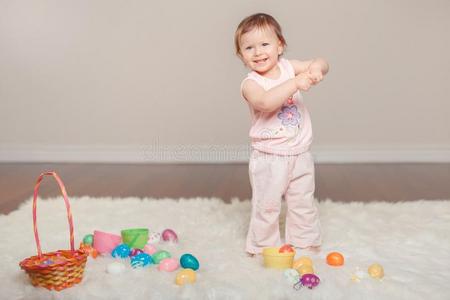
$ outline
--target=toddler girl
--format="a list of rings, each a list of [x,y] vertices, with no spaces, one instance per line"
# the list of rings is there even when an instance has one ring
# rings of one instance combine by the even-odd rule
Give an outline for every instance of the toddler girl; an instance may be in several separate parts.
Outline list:
[[[250,131],[252,150],[249,166],[249,172],[252,189],[252,211],[246,246],[246,251],[251,254],[261,253],[263,247],[280,246],[279,216],[283,196],[287,204],[285,242],[299,248],[310,248],[317,249],[321,243],[320,225],[317,208],[314,202],[314,164],[310,149],[312,134],[310,116],[302,101],[301,91],[307,91],[311,86],[320,82],[328,71],[328,64],[323,58],[303,61],[285,59],[281,57],[286,45],[280,26],[274,18],[266,14],[259,13],[248,17],[241,21],[235,33],[235,44],[237,55],[251,71],[241,84],[241,92],[250,109],[252,124]]]

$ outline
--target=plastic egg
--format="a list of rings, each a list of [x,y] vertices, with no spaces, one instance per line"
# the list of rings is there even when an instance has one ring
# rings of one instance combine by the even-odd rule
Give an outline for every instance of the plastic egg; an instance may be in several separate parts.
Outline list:
[[[300,267],[296,269],[299,274],[301,275],[310,274],[314,274],[314,270],[312,266],[310,265],[301,265]]]
[[[113,257],[117,257],[124,258],[129,257],[131,250],[129,246],[125,244],[120,244],[113,249],[112,253],[111,253]]]
[[[357,266],[352,274],[351,272],[351,281],[354,282],[360,282],[363,278],[367,277],[367,274],[364,272],[358,267]]]
[[[295,251],[291,245],[287,244],[286,244],[282,246],[281,246],[278,251],[280,253],[290,253],[295,252]]]
[[[170,258],[171,256],[172,255],[168,252],[164,250],[162,250],[153,254],[152,257],[155,264],[159,264],[160,262],[161,261],[166,258]]]
[[[62,254],[56,254],[56,256],[52,256],[52,259],[55,261],[52,263],[56,264],[60,264],[65,263],[67,262],[67,258],[66,257],[61,255]]]
[[[171,272],[177,269],[178,269],[179,265],[178,261],[176,259],[172,258],[166,258],[162,260],[161,260],[158,267],[158,270],[163,271]]]
[[[172,242],[176,243],[177,241],[178,243],[178,238],[176,233],[171,229],[166,229],[162,232],[161,236],[163,241]]]
[[[135,249],[132,249],[130,253],[130,257],[132,257],[144,252],[143,250],[137,248],[133,248]]]
[[[187,284],[191,284],[195,283],[196,279],[196,272],[191,269],[183,269],[177,273],[175,281],[176,284],[181,286]]]
[[[157,248],[154,246],[150,244],[146,244],[148,245],[145,245],[143,250],[145,254],[146,252],[147,254],[152,255],[157,252]]]
[[[51,265],[55,262],[52,261],[54,260],[48,259],[45,260],[40,263],[41,268],[43,266]]]
[[[121,273],[125,270],[125,266],[122,263],[118,262],[113,262],[109,264],[108,264],[106,268],[107,273],[114,274],[114,275],[117,274]]]
[[[151,264],[153,264],[153,260],[151,256],[145,253],[139,253],[131,258],[131,266],[134,268],[141,267],[145,267]]]
[[[368,274],[373,278],[380,279],[384,277],[384,270],[382,266],[379,264],[375,263],[371,265],[370,265],[368,269]]]
[[[300,280],[303,286],[305,286],[311,289],[317,286],[320,282],[320,278],[314,274],[306,274],[302,276]]]
[[[296,260],[294,261],[293,266],[294,269],[298,269],[300,266],[305,265],[313,266],[313,262],[312,261],[309,257],[305,256],[301,256]]]
[[[290,284],[294,284],[298,282],[300,280],[300,276],[296,269],[286,269],[284,272],[284,276],[288,281]]]
[[[332,252],[328,254],[326,259],[327,263],[328,264],[332,266],[342,266],[344,263],[344,259],[343,255],[338,252]]]
[[[161,234],[158,232],[150,232],[149,234],[149,238],[147,242],[147,243],[151,244],[155,244],[160,242],[161,240]]]
[[[186,253],[188,254],[183,254],[180,259],[180,263],[182,267],[188,269],[197,270],[199,267],[199,263],[195,256],[192,255],[192,254]]]
[[[93,234],[88,234],[84,236],[83,240],[83,244],[90,245],[92,246],[93,244]]]
[[[91,256],[91,257],[95,259],[98,255],[98,251],[90,245],[82,243],[81,242],[79,249],[85,253],[86,253]]]

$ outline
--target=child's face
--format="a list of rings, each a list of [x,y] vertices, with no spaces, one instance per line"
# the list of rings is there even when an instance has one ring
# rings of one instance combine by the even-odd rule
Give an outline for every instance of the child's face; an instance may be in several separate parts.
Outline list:
[[[277,66],[278,58],[283,51],[283,47],[276,34],[272,28],[255,28],[241,36],[240,41],[240,57],[247,67],[263,75],[269,72]]]

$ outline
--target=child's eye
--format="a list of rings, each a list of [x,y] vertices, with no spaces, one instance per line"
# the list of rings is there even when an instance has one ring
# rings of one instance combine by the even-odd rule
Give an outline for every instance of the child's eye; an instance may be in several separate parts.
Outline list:
[[[270,44],[268,43],[263,43],[262,46],[268,46]]]
[[[253,47],[249,46],[244,49],[246,50],[251,50],[252,48]]]

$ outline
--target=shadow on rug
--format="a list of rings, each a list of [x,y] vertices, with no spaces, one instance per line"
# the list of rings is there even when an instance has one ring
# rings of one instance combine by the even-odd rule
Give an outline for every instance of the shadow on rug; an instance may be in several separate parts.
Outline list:
[[[32,215],[31,200],[27,202],[16,211],[0,217],[1,252],[0,293],[6,299],[253,299],[450,299],[450,292],[448,288],[450,259],[450,201],[419,201],[400,203],[351,203],[347,204],[325,201],[319,204],[323,236],[323,246],[318,254],[297,253],[297,257],[308,254],[313,261],[315,272],[321,279],[320,285],[311,290],[305,288],[298,291],[294,290],[281,271],[263,268],[261,257],[250,258],[245,255],[244,246],[250,211],[250,201],[234,201],[229,205],[218,199],[148,199],[126,198],[120,199],[83,197],[70,199],[74,221],[76,247],[85,235],[97,230],[120,234],[121,229],[143,227],[155,233],[171,227],[178,235],[179,243],[156,243],[157,250],[168,250],[176,259],[185,253],[193,253],[200,262],[196,283],[180,287],[174,284],[176,272],[160,272],[154,265],[147,268],[133,269],[127,261],[122,261],[126,268],[122,273],[115,275],[106,272],[106,267],[116,259],[109,257],[88,258],[83,280],[80,284],[60,292],[31,287],[28,276],[17,265],[22,259],[37,254],[32,227]],[[43,252],[69,248],[69,231],[63,198],[38,200],[38,227]],[[326,264],[326,255],[332,251],[338,251],[345,256],[345,264],[341,267],[332,267]],[[385,276],[381,281],[368,277],[366,269],[373,263],[380,263],[384,268]]]

